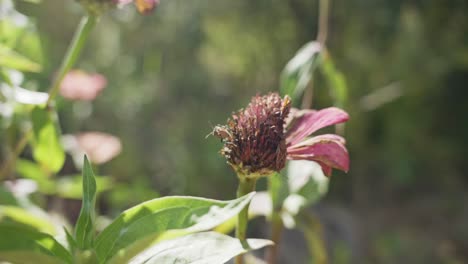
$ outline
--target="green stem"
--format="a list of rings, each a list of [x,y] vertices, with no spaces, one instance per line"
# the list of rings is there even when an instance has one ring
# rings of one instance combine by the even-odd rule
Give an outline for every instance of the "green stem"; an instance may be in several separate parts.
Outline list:
[[[283,224],[279,210],[273,210],[271,217],[271,224],[272,228],[271,233],[271,239],[274,243],[272,246],[267,249],[267,252],[266,259],[269,264],[273,264],[277,263],[279,244],[281,240],[281,237],[283,229]]]
[[[248,221],[248,215],[249,203],[238,215],[237,221],[236,232],[236,237],[240,240],[244,247],[249,247],[246,243],[246,236]],[[237,191],[237,197],[241,197],[255,190],[256,180],[251,178],[243,177],[239,177],[240,181],[239,180],[239,185]],[[243,256],[236,256],[235,263],[238,264],[243,264]]]
[[[62,80],[75,63],[91,31],[95,25],[98,18],[92,15],[90,15],[82,18],[82,19],[67,50],[66,54],[62,61],[61,65],[48,93],[49,95],[48,99],[46,103],[47,107],[51,107],[52,103],[58,92]],[[0,180],[3,180],[8,175],[16,160],[27,144],[28,140],[32,134],[32,127],[26,131],[18,142],[11,156],[6,159],[0,170]]]
[[[97,16],[90,15],[82,18],[82,19],[77,29],[59,69],[59,70],[55,78],[49,91],[49,97],[46,104],[50,106],[59,91],[60,85],[63,79],[70,69],[72,68],[81,52],[82,49],[86,42],[91,31],[95,25],[97,21]]]

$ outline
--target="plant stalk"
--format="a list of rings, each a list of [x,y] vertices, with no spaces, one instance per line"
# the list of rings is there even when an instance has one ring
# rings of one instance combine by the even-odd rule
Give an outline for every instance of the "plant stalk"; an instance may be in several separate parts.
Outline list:
[[[92,15],[87,15],[89,16],[84,16],[80,22],[66,53],[60,67],[49,91],[49,96],[46,105],[51,107],[51,104],[55,98],[59,90],[61,82],[70,69],[72,68],[80,54],[89,36],[91,31],[94,27],[97,21],[97,17]]]
[[[63,79],[68,72],[74,65],[78,57],[98,19],[97,16],[89,15],[83,17],[78,27],[63,59],[60,67],[48,93],[49,97],[46,103],[46,107],[51,107],[58,92]],[[16,160],[26,146],[29,139],[32,135],[32,128],[29,128],[23,135],[16,145],[11,156],[6,159],[0,170],[0,180],[2,180],[8,175]]]
[[[246,241],[246,236],[248,221],[248,211],[250,203],[238,214],[236,229],[236,236],[241,242],[244,248],[248,248]],[[256,182],[258,180],[254,179],[245,177],[239,177],[239,185],[237,191],[237,197],[241,197],[255,190]],[[235,262],[237,264],[243,264],[244,260],[242,255],[236,257]]]
[[[283,224],[280,213],[277,209],[272,212],[271,221],[272,228],[271,233],[271,239],[274,243],[272,246],[267,249],[266,254],[266,259],[269,264],[275,264],[277,263],[279,244],[280,243],[283,230]]]

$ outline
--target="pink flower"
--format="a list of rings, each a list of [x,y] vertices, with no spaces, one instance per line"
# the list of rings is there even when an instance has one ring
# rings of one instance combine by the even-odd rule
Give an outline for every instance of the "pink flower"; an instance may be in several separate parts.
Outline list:
[[[75,100],[90,101],[95,99],[105,87],[107,85],[107,81],[105,77],[99,74],[89,74],[83,71],[79,70],[72,70],[66,75],[61,84],[60,89],[60,94],[65,98],[71,100]]]
[[[327,134],[309,137],[315,132],[322,128],[333,125],[345,122],[349,119],[349,115],[344,111],[338,108],[330,107],[318,111],[314,110],[303,110],[291,109],[289,120],[286,130],[286,135],[287,157],[292,160],[308,160],[315,161],[320,164],[325,175],[330,176],[333,168],[347,172],[349,169],[349,156],[345,144],[345,138],[334,134]]]
[[[226,126],[219,125],[214,128],[213,134],[221,139],[225,145],[220,152],[239,175],[250,177],[266,176],[275,171],[279,171],[285,167],[286,159],[295,160],[308,160],[318,162],[327,176],[331,174],[333,168],[347,172],[349,168],[349,158],[344,138],[333,134],[328,134],[310,137],[313,133],[322,128],[347,121],[349,117],[347,113],[340,109],[333,107],[318,111],[314,110],[303,110],[291,109],[291,101],[287,95],[283,100],[276,92],[263,96],[255,96],[245,110],[241,109],[230,118]]]

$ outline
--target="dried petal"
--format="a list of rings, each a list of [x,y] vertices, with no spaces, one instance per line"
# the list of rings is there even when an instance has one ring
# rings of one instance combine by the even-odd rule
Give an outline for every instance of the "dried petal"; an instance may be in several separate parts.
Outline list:
[[[345,146],[344,145],[344,139],[338,136],[332,135],[324,135],[311,138],[307,143],[297,147],[295,146],[288,148],[288,158],[295,160],[311,160],[319,163],[327,176],[331,175],[331,169],[334,168],[342,170],[346,172],[349,170],[349,156]]]
[[[334,107],[330,107],[319,111],[308,111],[306,112],[295,120],[293,120],[290,128],[288,129],[286,142],[288,146],[294,145],[313,133],[322,128],[347,121],[349,118],[348,114],[342,110]]]

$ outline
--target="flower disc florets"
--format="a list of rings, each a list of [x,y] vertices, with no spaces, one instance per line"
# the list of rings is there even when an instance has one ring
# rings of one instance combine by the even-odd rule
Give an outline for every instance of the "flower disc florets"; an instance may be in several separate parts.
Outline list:
[[[285,120],[289,113],[291,105],[290,98],[286,96],[283,100],[277,93],[271,93],[264,96],[255,96],[246,108],[234,113],[225,126],[216,126],[213,132],[214,135],[222,139],[224,146],[221,150],[221,154],[226,158],[228,162],[240,176],[251,177],[265,176],[278,171],[284,168],[287,154],[285,137],[284,132]]]

